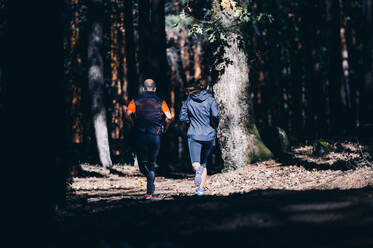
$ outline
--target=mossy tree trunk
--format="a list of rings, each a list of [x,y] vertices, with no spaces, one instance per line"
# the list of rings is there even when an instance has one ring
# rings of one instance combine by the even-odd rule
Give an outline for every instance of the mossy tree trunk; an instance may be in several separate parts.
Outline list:
[[[249,81],[247,55],[242,45],[242,37],[240,28],[238,27],[234,30],[228,30],[228,40],[223,47],[218,47],[215,53],[217,63],[215,63],[214,68],[218,73],[213,89],[221,114],[221,119],[218,128],[218,137],[224,162],[224,169],[228,170],[244,166],[252,162],[269,158],[273,155],[271,152],[263,143],[256,127],[253,112],[253,105],[249,93],[250,86]],[[221,8],[219,0],[214,0],[212,4],[212,20],[219,21],[222,28],[231,29],[234,19],[226,11]]]

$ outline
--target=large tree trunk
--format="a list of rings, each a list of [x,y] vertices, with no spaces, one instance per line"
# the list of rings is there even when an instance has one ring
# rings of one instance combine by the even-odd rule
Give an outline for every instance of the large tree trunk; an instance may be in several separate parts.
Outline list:
[[[100,161],[104,167],[108,168],[112,167],[112,163],[110,155],[106,117],[106,112],[104,104],[104,95],[103,58],[102,54],[103,46],[103,15],[104,17],[102,2],[101,0],[91,1],[89,8],[90,26],[88,41],[88,83],[89,93],[91,100],[91,108],[96,141],[99,154]]]
[[[221,118],[218,129],[218,137],[224,162],[224,170],[232,169],[244,166],[251,162],[271,157],[272,154],[262,141],[259,134],[254,121],[252,100],[249,95],[249,90],[250,86],[249,81],[247,55],[244,50],[240,46],[238,41],[242,38],[239,28],[231,34],[227,43],[224,48],[222,62],[215,66],[215,70],[221,71],[218,75],[213,89],[221,114]],[[223,13],[219,5],[219,1],[215,0],[212,7],[212,17],[215,21],[220,18],[221,25],[226,28],[232,24],[231,17]],[[230,63],[225,62],[230,60]]]

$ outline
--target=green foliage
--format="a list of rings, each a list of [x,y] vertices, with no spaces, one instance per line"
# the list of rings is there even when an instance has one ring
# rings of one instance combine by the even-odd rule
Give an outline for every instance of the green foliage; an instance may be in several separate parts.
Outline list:
[[[165,23],[166,27],[175,29],[175,31],[179,32],[181,28],[186,26],[190,26],[192,22],[191,18],[189,16],[175,15],[167,15],[165,19]]]
[[[223,43],[227,42],[232,32],[237,32],[238,28],[253,22],[268,23],[274,23],[274,18],[271,14],[265,13],[261,13],[255,14],[251,9],[251,1],[244,1],[241,7],[235,1],[231,0],[221,0],[221,11],[230,16],[232,24],[228,27],[223,27],[218,20],[211,20],[211,17],[207,19],[201,20],[194,17],[192,12],[186,13],[183,9],[183,11],[179,16],[178,22],[174,25],[178,27],[185,26],[189,29],[189,35],[205,35],[210,43]],[[182,21],[187,17],[189,17],[188,22]],[[186,9],[188,6],[188,0],[186,3]]]

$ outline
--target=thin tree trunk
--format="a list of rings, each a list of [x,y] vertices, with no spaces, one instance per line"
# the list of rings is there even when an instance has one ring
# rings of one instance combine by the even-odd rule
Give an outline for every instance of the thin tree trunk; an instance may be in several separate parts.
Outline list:
[[[101,164],[108,169],[112,164],[110,153],[106,117],[106,110],[104,104],[104,90],[103,57],[102,53],[103,47],[103,15],[104,17],[102,1],[98,0],[96,1],[92,1],[89,7],[90,27],[88,41],[88,82],[89,94],[91,98],[91,109],[98,151]]]
[[[165,0],[152,0],[151,5],[151,26],[152,36],[150,47],[151,45],[151,58],[152,78],[156,81],[157,85],[157,92],[160,97],[167,101],[168,101],[169,97],[169,81],[167,77],[166,78],[167,72],[166,42],[165,25]]]
[[[181,57],[183,68],[185,80],[186,83],[189,83],[191,79],[190,69],[189,52],[188,45],[187,32],[184,26],[180,32],[181,40],[180,38],[180,43]]]
[[[170,84],[169,80],[166,75],[168,71],[167,65],[166,44],[165,21],[165,0],[152,0],[151,3],[151,40],[151,44],[147,44],[151,46],[151,74],[152,78],[156,81],[157,87],[157,94],[168,103],[170,98]],[[161,146],[159,156],[159,163],[161,164],[160,169],[163,171],[160,173],[166,173],[168,169],[169,159],[169,152],[168,147],[170,147],[170,134],[166,133],[161,140]]]
[[[270,51],[271,56],[269,65],[270,77],[271,82],[273,82],[269,89],[270,95],[270,100],[271,108],[273,111],[273,122],[280,126],[282,128],[286,128],[285,118],[283,118],[284,114],[283,108],[284,104],[282,95],[281,80],[281,51],[279,43],[280,41],[278,31],[280,29],[278,24],[276,22],[271,25],[270,38],[271,36],[271,53]],[[271,0],[271,9],[273,9],[274,17],[276,19],[278,19],[278,4],[276,0]]]
[[[372,13],[372,0],[363,0],[362,11],[363,16],[364,20],[362,24],[363,25],[361,30],[362,34],[363,44],[363,67],[362,65],[363,81],[360,89],[361,99],[359,108],[360,116],[360,123],[363,124],[369,123],[373,123],[373,105],[372,101],[373,89],[372,63],[372,48],[373,36]]]
[[[339,5],[341,13],[342,18],[341,19],[342,23],[340,30],[341,49],[342,69],[341,95],[341,102],[344,107],[345,113],[344,117],[346,122],[346,128],[349,129],[353,127],[354,123],[351,104],[350,76],[349,54],[347,46],[347,38],[346,34],[347,24],[346,15],[344,14],[343,1],[339,0]]]
[[[322,101],[322,97],[316,98],[317,93],[320,82],[317,77],[317,74],[319,69],[317,65],[316,59],[317,33],[318,24],[313,17],[317,10],[313,2],[304,1],[304,5],[301,8],[305,10],[303,15],[302,36],[304,46],[305,56],[305,78],[307,110],[306,129],[306,138],[320,138],[321,125],[320,114],[321,110],[319,106]]]
[[[149,60],[150,62],[150,53],[149,49],[150,41],[150,33],[151,29],[150,22],[150,4],[149,0],[139,0],[139,52],[140,82],[144,81],[148,76],[149,78],[150,65]]]
[[[2,76],[3,66],[3,56],[1,56],[0,59],[0,110],[2,109],[3,103],[3,80]],[[4,54],[3,51],[4,47],[3,40],[4,39],[3,32],[3,27],[0,22],[0,54]]]
[[[253,161],[269,158],[272,154],[262,142],[254,121],[252,100],[249,95],[250,84],[249,84],[247,55],[243,49],[239,47],[239,40],[241,37],[240,31],[236,30],[231,34],[227,45],[223,49],[223,61],[228,59],[231,63],[222,62],[214,67],[221,72],[217,77],[213,90],[221,113],[221,118],[218,129],[218,137],[224,162],[224,170],[232,169],[244,166]],[[222,13],[218,0],[214,0],[212,4],[212,18],[215,20],[220,19],[221,24],[224,28],[230,26],[232,21],[229,16]],[[221,71],[221,67],[224,67],[224,72]]]
[[[125,29],[126,57],[127,62],[128,82],[128,95],[129,99],[135,98],[138,94],[139,88],[139,77],[136,65],[136,57],[135,55],[136,49],[134,41],[133,15],[132,11],[133,9],[133,4],[131,0],[124,2],[124,25]]]
[[[326,20],[327,24],[328,58],[328,73],[330,101],[330,116],[332,135],[340,135],[340,133],[345,127],[345,118],[346,109],[342,102],[343,93],[342,82],[342,64],[341,51],[342,51],[340,35],[340,9],[338,0],[326,0]]]

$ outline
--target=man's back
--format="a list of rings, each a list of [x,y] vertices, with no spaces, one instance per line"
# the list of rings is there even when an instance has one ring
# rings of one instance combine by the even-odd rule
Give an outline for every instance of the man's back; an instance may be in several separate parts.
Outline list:
[[[145,92],[135,99],[131,101],[127,109],[132,112],[135,116],[135,126],[138,132],[144,132],[154,134],[160,134],[162,125],[162,114],[170,111],[169,110],[166,102],[161,99],[153,92]]]

